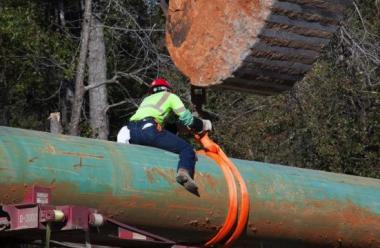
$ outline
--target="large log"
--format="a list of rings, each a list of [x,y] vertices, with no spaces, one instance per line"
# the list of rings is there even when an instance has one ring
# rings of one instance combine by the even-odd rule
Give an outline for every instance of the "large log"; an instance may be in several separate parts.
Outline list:
[[[62,205],[73,204],[96,208],[101,212],[123,222],[140,227],[178,242],[201,244],[211,238],[223,223],[226,216],[228,204],[228,195],[223,174],[214,161],[201,155],[197,164],[196,180],[200,187],[200,197],[193,196],[175,182],[175,170],[179,155],[161,150],[142,146],[117,144],[112,142],[58,135],[12,128],[0,127],[0,203],[16,203],[22,201],[24,193],[33,183],[53,187],[53,204]],[[310,170],[250,161],[233,160],[247,183],[251,206],[248,225],[237,247],[380,247],[380,180]]]
[[[175,64],[190,80],[193,85],[204,87],[215,85],[267,95],[277,93],[289,89],[309,71],[319,55],[323,47],[327,45],[337,29],[345,9],[352,1],[348,0],[216,0],[178,0],[169,2],[166,37],[168,50]]]

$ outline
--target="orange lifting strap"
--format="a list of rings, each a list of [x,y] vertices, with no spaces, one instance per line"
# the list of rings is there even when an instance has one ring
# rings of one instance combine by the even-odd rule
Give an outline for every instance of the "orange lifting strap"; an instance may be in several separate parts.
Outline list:
[[[226,239],[234,227],[233,232],[223,246],[225,248],[231,247],[233,243],[243,232],[248,220],[248,217],[250,204],[248,191],[244,180],[239,171],[218,145],[210,139],[207,133],[201,137],[196,135],[196,140],[204,146],[205,151],[198,151],[198,153],[206,155],[216,161],[223,171],[228,186],[229,202],[229,208],[225,222],[222,227],[214,237],[205,244],[205,247],[210,247]],[[239,184],[240,190],[240,208],[239,217],[237,218],[239,209],[238,206],[238,191],[236,185],[235,178]],[[235,228],[236,219],[238,220]]]

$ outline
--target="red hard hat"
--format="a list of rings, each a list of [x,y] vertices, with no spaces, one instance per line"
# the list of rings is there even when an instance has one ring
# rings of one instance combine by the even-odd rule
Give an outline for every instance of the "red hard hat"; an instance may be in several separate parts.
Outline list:
[[[152,88],[163,86],[168,88],[171,89],[172,89],[172,86],[171,85],[166,79],[162,78],[158,78],[154,80],[153,80],[150,86]]]

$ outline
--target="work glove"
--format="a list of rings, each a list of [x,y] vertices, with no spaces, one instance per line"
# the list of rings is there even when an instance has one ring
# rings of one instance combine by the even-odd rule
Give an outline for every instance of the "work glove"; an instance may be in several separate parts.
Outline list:
[[[203,125],[203,129],[202,131],[204,132],[213,130],[212,129],[212,124],[210,120],[202,119]]]

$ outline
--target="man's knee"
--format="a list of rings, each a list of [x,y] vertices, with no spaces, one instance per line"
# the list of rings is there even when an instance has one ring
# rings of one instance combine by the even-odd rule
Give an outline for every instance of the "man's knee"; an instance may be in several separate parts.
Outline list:
[[[187,156],[185,157],[194,161],[196,160],[196,154],[193,148],[189,143],[188,145],[184,147],[184,149],[180,152],[185,156]]]

